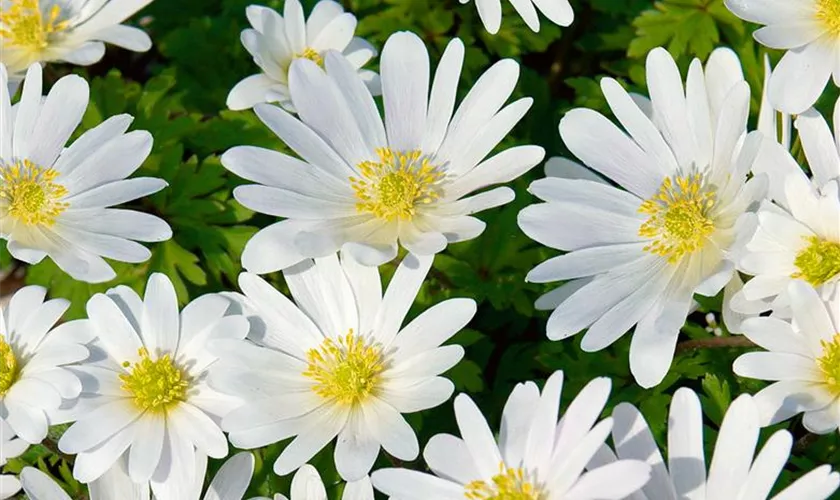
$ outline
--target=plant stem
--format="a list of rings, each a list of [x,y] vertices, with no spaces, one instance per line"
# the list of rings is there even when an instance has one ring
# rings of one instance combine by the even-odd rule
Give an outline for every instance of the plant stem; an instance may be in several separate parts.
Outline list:
[[[676,353],[680,353],[691,350],[706,348],[720,348],[743,347],[755,347],[754,343],[744,336],[729,336],[727,337],[717,337],[705,339],[696,339],[680,342],[676,347]]]

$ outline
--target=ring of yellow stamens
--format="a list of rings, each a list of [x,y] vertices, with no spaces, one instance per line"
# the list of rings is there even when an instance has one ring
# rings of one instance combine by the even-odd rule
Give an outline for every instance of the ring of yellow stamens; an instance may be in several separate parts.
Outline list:
[[[316,394],[326,400],[333,401],[344,406],[356,406],[364,402],[368,397],[376,395],[380,387],[385,364],[381,346],[377,344],[369,344],[364,337],[355,335],[351,329],[348,334],[335,340],[328,338],[317,348],[310,349],[307,353],[308,366],[303,375],[315,382],[312,389]]]
[[[48,47],[50,36],[66,30],[69,26],[69,21],[59,21],[61,14],[61,7],[55,3],[47,12],[43,12],[39,0],[11,0],[11,5],[5,10],[0,13],[0,36],[5,47],[25,50],[31,52],[40,52]]]
[[[324,62],[323,58],[317,50],[307,47],[300,53],[295,56],[295,58],[303,58],[308,59],[314,62],[319,66],[324,67]]]
[[[490,481],[474,481],[466,484],[464,496],[470,500],[544,500],[545,497],[541,489],[530,480],[525,470],[521,468],[507,468],[504,464],[500,464],[500,473],[492,477]]]
[[[830,34],[836,36],[840,36],[840,0],[817,0],[817,6],[816,17],[819,22],[826,26]]]
[[[139,409],[159,413],[163,413],[175,406],[179,403],[185,401],[190,384],[189,379],[173,361],[168,353],[156,360],[151,360],[147,348],[140,348],[138,352],[140,359],[132,365],[129,361],[122,364],[130,372],[118,375],[123,384],[120,388],[132,396],[134,402]]]
[[[0,338],[0,396],[5,395],[15,382],[19,374],[18,364],[14,353],[11,347],[1,335]]]
[[[823,352],[822,356],[816,361],[824,378],[824,382],[831,394],[835,396],[840,396],[840,333],[837,333],[830,342],[825,340],[821,341]]]
[[[684,256],[701,250],[706,243],[708,238],[716,230],[710,213],[716,202],[715,192],[705,186],[703,176],[699,174],[688,175],[665,179],[657,193],[640,205],[639,212],[650,216],[639,229],[639,235],[653,240],[643,249],[654,254],[666,257],[670,263],[676,263]]]
[[[421,151],[395,152],[388,148],[380,148],[376,150],[380,161],[365,161],[357,166],[362,178],[350,177],[350,181],[357,199],[356,208],[359,213],[370,213],[381,219],[388,221],[400,220],[409,221],[414,217],[418,206],[432,203],[440,197],[438,182],[445,176]]]
[[[808,245],[797,254],[794,263],[798,270],[792,277],[805,280],[815,287],[821,286],[840,274],[840,243],[824,240],[816,236],[807,237]]]
[[[19,160],[9,165],[0,164],[0,208],[14,218],[25,225],[30,226],[40,225],[51,226],[55,223],[56,219],[69,205],[60,201],[69,192],[60,184],[54,182],[59,174],[52,168],[44,169],[27,160]]]

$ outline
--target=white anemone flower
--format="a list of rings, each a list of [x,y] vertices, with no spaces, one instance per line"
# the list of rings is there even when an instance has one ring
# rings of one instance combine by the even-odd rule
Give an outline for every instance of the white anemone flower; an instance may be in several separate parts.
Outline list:
[[[565,27],[571,25],[574,20],[574,12],[568,0],[510,0],[511,4],[530,29],[535,32],[540,32],[540,21],[537,9],[553,23]],[[486,30],[491,34],[497,34],[500,28],[502,19],[502,0],[475,0],[480,19]],[[466,4],[471,0],[459,0],[461,4]]]
[[[317,471],[313,466],[306,464],[300,468],[294,476],[292,482],[291,487],[290,498],[280,494],[275,494],[272,500],[328,500],[327,493],[323,482]],[[343,500],[374,500],[373,488],[369,478],[366,477],[358,481],[347,483],[341,498]],[[251,499],[254,500],[269,500],[267,499]]]
[[[639,492],[627,499],[636,500],[669,500],[686,499],[699,500],[738,499],[767,500],[780,473],[787,462],[793,442],[791,435],[786,429],[775,432],[756,455],[760,428],[758,406],[748,394],[742,395],[732,402],[723,419],[716,441],[708,472],[704,455],[703,416],[699,399],[691,389],[681,388],[675,393],[671,403],[668,421],[667,448],[667,466],[643,415],[631,404],[621,403],[613,411],[614,425],[612,435],[617,457],[623,460],[632,459],[645,460],[652,468],[651,480]],[[771,499],[776,500],[826,500],[840,487],[840,474],[832,471],[830,465],[824,465],[808,472]],[[616,454],[604,447],[592,466],[616,461]]]
[[[262,72],[258,74],[250,76],[240,82],[231,90],[226,103],[230,109],[239,110],[250,108],[259,103],[276,102],[290,112],[296,111],[289,90],[289,69],[295,59],[306,58],[322,66],[327,51],[334,50],[341,53],[372,92],[378,95],[380,86],[379,77],[375,72],[362,69],[377,53],[375,48],[362,38],[353,37],[358,21],[353,14],[345,12],[341,4],[331,0],[321,0],[315,6],[309,18],[305,19],[303,7],[298,0],[285,0],[283,16],[268,7],[252,5],[245,10],[251,28],[244,30],[241,35],[242,43]]]
[[[214,339],[243,339],[247,334],[250,325],[244,316],[227,314],[232,302],[219,295],[205,295],[191,302],[179,314],[177,297],[171,281],[164,275],[155,273],[149,279],[143,299],[124,285],[94,296],[87,303],[88,322],[98,337],[90,345],[92,355],[88,361],[74,369],[84,386],[77,406],[67,409],[68,418],[77,420],[64,434],[57,445],[64,453],[75,454],[74,477],[86,484],[100,477],[124,455],[128,456],[128,472],[134,483],[150,482],[156,496],[163,497],[169,488],[191,483],[195,455],[199,453],[215,458],[225,457],[228,452],[227,441],[219,425],[220,419],[238,402],[210,389],[206,382],[208,368],[218,359],[206,349]]]
[[[105,52],[105,42],[134,51],[143,52],[151,48],[152,43],[147,34],[140,29],[120,24],[153,0],[0,0],[0,63],[5,64],[11,76],[12,83],[18,82],[28,67],[34,63],[61,62],[82,65],[90,65],[100,60]]]
[[[561,417],[559,412],[563,373],[558,370],[548,380],[541,394],[534,382],[521,383],[514,388],[504,408],[498,442],[478,407],[467,395],[461,394],[455,400],[455,415],[461,437],[445,434],[434,435],[425,448],[424,459],[433,474],[405,469],[381,469],[373,473],[372,480],[375,488],[396,500],[450,500],[541,499],[598,500],[624,499],[640,488],[650,479],[650,467],[641,460],[623,460],[586,472],[585,468],[609,435],[613,422],[611,418],[598,421],[610,393],[611,384],[608,378],[596,378],[581,390]]]
[[[470,322],[477,309],[474,300],[454,298],[434,305],[404,327],[400,327],[434,259],[409,255],[401,262],[383,297],[378,268],[361,266],[346,254],[341,261],[335,256],[306,261],[284,272],[294,303],[255,274],[242,274],[239,283],[245,296],[240,298],[254,323],[263,325],[262,331],[252,331],[248,341],[215,342],[223,361],[209,376],[213,388],[243,397],[245,404],[224,417],[223,427],[236,447],[246,449],[262,447],[295,436],[274,463],[274,472],[283,476],[299,468],[337,436],[334,458],[337,470],[345,481],[358,481],[368,474],[381,449],[401,460],[415,460],[420,450],[415,432],[402,415],[436,407],[448,399],[454,390],[452,382],[440,375],[462,360],[464,349],[457,345],[440,346]]]
[[[678,335],[694,304],[694,293],[714,297],[731,281],[739,251],[751,234],[750,219],[742,216],[754,210],[767,189],[764,176],[746,180],[761,141],[760,134],[745,138],[750,101],[749,85],[743,80],[737,55],[728,50],[716,50],[705,71],[697,59],[691,64],[685,89],[677,65],[668,52],[660,48],[649,53],[647,67],[651,117],[646,114],[647,102],[632,98],[613,78],[600,81],[604,94],[623,130],[601,114],[589,109],[573,109],[561,120],[560,133],[568,148],[587,166],[618,184],[623,190],[591,179],[551,177],[534,182],[529,191],[546,202],[525,208],[519,215],[519,227],[535,241],[569,253],[541,263],[526,278],[533,282],[571,281],[540,299],[537,306],[554,310],[548,321],[547,336],[555,341],[588,329],[581,343],[583,351],[592,352],[606,348],[635,326],[630,348],[630,368],[637,382],[644,387],[654,386],[664,378],[671,364]]]
[[[743,325],[744,335],[766,351],[752,352],[739,356],[733,366],[734,372],[740,376],[775,382],[754,395],[761,417],[761,424],[766,426],[786,420],[803,412],[803,425],[813,433],[825,434],[836,430],[840,424],[840,292],[825,301],[807,282],[799,280],[790,283],[788,290],[792,319],[786,320],[776,317],[759,317],[746,320]]]
[[[840,283],[840,100],[835,109],[835,132],[815,109],[811,109],[798,116],[794,123],[812,174],[810,178],[783,146],[772,140],[766,140],[756,161],[754,171],[766,172],[770,181],[770,200],[764,202],[757,214],[757,229],[739,261],[739,270],[753,276],[733,298],[732,308],[754,314],[773,309],[776,315],[789,316],[789,301],[785,292],[792,281],[799,279],[806,281],[819,290],[826,298],[834,295]]]
[[[4,421],[0,427],[3,432],[3,445],[9,445],[11,449],[0,451],[0,458],[4,459],[21,450],[23,443],[14,439],[15,434],[21,441],[31,444],[39,444],[47,435],[49,426],[54,424],[56,413],[62,405],[78,397],[82,389],[79,379],[66,366],[88,358],[88,349],[83,345],[93,337],[83,321],[74,321],[55,326],[70,305],[67,300],[59,299],[44,301],[46,289],[36,286],[28,286],[17,291],[6,307],[0,308],[0,414]]]
[[[85,80],[75,75],[65,76],[54,85],[45,99],[42,95],[42,68],[37,64],[30,67],[24,84],[22,97],[13,113],[6,85],[6,69],[0,64],[0,206],[0,239],[8,240],[7,249],[17,259],[34,265],[48,256],[63,270],[76,280],[91,282],[105,282],[117,276],[103,257],[124,262],[138,263],[146,261],[151,255],[150,251],[135,241],[159,242],[171,238],[170,227],[158,217],[134,211],[109,208],[159,191],[167,185],[163,180],[152,178],[125,179],[138,169],[152,149],[152,136],[146,131],[126,132],[133,118],[128,115],[115,116],[83,134],[66,149],[65,144],[81,121],[89,100],[89,86]]]
[[[500,187],[466,198],[474,191],[513,180],[543,160],[544,150],[537,146],[511,147],[484,161],[531,107],[532,99],[524,98],[504,107],[517,82],[520,68],[514,60],[502,60],[482,75],[454,114],[457,86],[464,57],[464,44],[456,39],[449,44],[436,71],[430,95],[429,56],[420,38],[408,32],[391,35],[382,53],[381,66],[385,114],[384,125],[374,100],[351,65],[336,52],[325,55],[326,72],[312,61],[300,58],[292,64],[289,87],[300,121],[274,105],[257,105],[256,113],[303,161],[277,152],[254,147],[236,147],[223,154],[222,165],[238,175],[259,184],[240,186],[233,192],[238,202],[260,213],[287,218],[260,231],[246,245],[242,258],[245,269],[258,275],[286,268],[306,258],[324,257],[343,248],[365,265],[380,265],[397,257],[398,242],[415,255],[434,255],[449,244],[474,238],[482,233],[486,224],[470,214],[510,202],[515,195],[509,187]]]
[[[835,84],[840,85],[840,3],[836,0],[726,0],[725,4],[735,15],[747,21],[765,25],[754,33],[754,38],[767,47],[787,51],[774,71],[769,84],[769,99],[777,109],[792,114],[800,114],[815,104],[833,75]]]
[[[122,459],[98,479],[89,485],[90,496],[94,500],[100,499],[105,500],[128,498],[132,500],[208,500],[242,500],[252,479],[255,461],[253,454],[246,452],[240,452],[227,460],[214,476],[203,497],[202,495],[207,467],[207,456],[200,453],[195,454],[194,468],[190,473],[191,481],[185,481],[180,484],[180,489],[170,487],[169,496],[163,495],[158,491],[152,496],[148,483],[136,483],[131,480],[126,459]]]

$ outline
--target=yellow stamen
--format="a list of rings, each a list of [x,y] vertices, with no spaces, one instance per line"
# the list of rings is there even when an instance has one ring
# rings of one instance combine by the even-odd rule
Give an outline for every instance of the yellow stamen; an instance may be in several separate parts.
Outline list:
[[[319,66],[323,67],[324,63],[323,58],[317,51],[309,47],[307,47],[300,53],[295,56],[295,58],[303,58],[308,59],[314,62]]]
[[[701,174],[688,175],[665,179],[657,193],[640,206],[639,212],[650,216],[639,230],[639,235],[654,240],[645,247],[646,251],[668,258],[669,263],[676,263],[684,256],[701,250],[715,229],[710,213],[716,202],[716,195],[714,191],[706,187]]]
[[[41,225],[50,226],[54,225],[57,217],[68,208],[69,204],[59,201],[69,193],[62,185],[54,182],[59,174],[52,168],[44,169],[27,160],[20,160],[6,166],[0,161],[0,209],[4,209],[8,214],[27,226]]]
[[[345,337],[341,337],[336,341],[328,338],[317,348],[309,350],[307,354],[308,366],[303,375],[316,382],[312,389],[318,396],[345,406],[357,406],[379,391],[385,366],[381,346],[377,344],[369,344],[363,337],[354,335],[352,329]]]
[[[840,332],[833,337],[832,341],[821,341],[823,352],[822,356],[817,360],[818,365],[823,375],[825,384],[830,392],[835,396],[840,396]]]
[[[21,49],[31,52],[41,52],[49,46],[51,36],[67,29],[70,23],[66,20],[60,21],[61,9],[59,5],[53,5],[44,13],[39,0],[11,0],[10,6],[0,13],[0,36],[3,40],[3,45],[9,48]]]
[[[145,347],[138,350],[141,360],[135,363],[124,362],[123,367],[131,371],[127,374],[122,374],[118,377],[124,382],[121,388],[132,396],[135,403],[140,410],[163,413],[186,400],[187,392],[190,386],[190,382],[186,375],[174,363],[169,354],[153,361]]]
[[[11,346],[6,342],[4,337],[0,336],[0,396],[5,395],[15,382],[19,374],[17,360]]]
[[[356,208],[359,213],[370,213],[381,219],[388,221],[401,220],[409,221],[415,216],[418,205],[430,204],[440,197],[439,183],[445,175],[424,156],[421,151],[395,152],[388,148],[380,148],[375,151],[379,157],[379,161],[365,161],[358,165],[362,178],[350,177],[350,181],[357,198]]]
[[[803,279],[817,288],[840,274],[840,243],[824,240],[816,236],[807,238],[809,245],[798,253],[794,262],[799,271],[793,274],[792,278]]]
[[[817,11],[816,16],[818,21],[820,22],[828,29],[829,33],[835,36],[840,36],[840,0],[817,0]]]
[[[470,500],[545,500],[546,496],[540,487],[530,480],[525,470],[521,468],[507,468],[504,464],[500,464],[500,473],[492,477],[490,481],[474,481],[466,485],[464,496]]]

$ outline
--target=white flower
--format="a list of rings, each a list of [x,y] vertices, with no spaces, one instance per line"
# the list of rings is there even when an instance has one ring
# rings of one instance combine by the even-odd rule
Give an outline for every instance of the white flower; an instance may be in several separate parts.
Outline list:
[[[290,499],[281,494],[276,494],[273,500],[328,500],[326,490],[320,476],[315,468],[308,464],[300,468],[293,478],[291,486]],[[357,482],[347,483],[341,498],[344,500],[374,500],[373,489],[369,478],[365,477]]]
[[[153,0],[0,0],[0,44],[3,48],[0,58],[0,63],[5,64],[15,82],[32,63],[59,61],[82,65],[90,65],[100,60],[105,52],[104,42],[139,52],[147,51],[152,45],[150,38],[140,29],[120,24]]]
[[[372,473],[373,486],[392,498],[400,500],[456,499],[483,500],[516,498],[525,500],[554,499],[594,500],[622,499],[636,491],[650,479],[650,467],[640,460],[623,460],[585,473],[585,467],[603,444],[613,425],[611,417],[597,422],[610,393],[610,381],[606,378],[593,379],[575,398],[563,416],[559,416],[560,396],[564,374],[558,370],[549,378],[541,394],[537,386],[532,382],[516,385],[504,408],[498,442],[477,406],[467,395],[461,394],[455,400],[455,414],[461,438],[446,434],[435,435],[424,449],[424,459],[434,475],[408,469],[382,469]]]
[[[170,227],[157,217],[138,212],[107,208],[159,191],[167,185],[163,180],[152,178],[124,179],[139,168],[151,150],[153,137],[146,131],[125,132],[133,119],[128,115],[115,116],[83,134],[65,150],[65,144],[80,122],[88,104],[89,86],[85,80],[75,75],[66,76],[55,84],[46,98],[42,98],[42,70],[38,64],[29,67],[21,99],[13,113],[6,85],[6,69],[0,64],[0,216],[0,238],[7,240],[9,252],[19,260],[34,264],[49,256],[63,270],[78,280],[92,282],[108,281],[117,275],[102,257],[125,262],[143,262],[151,256],[149,250],[134,241],[162,241],[171,237]]]
[[[725,415],[718,434],[708,473],[704,456],[703,417],[699,399],[691,389],[681,388],[674,395],[670,409],[667,441],[668,461],[666,465],[644,417],[632,404],[621,403],[613,411],[614,424],[612,434],[617,456],[623,460],[632,459],[645,460],[652,468],[652,479],[632,498],[636,500],[690,499],[695,500],[741,499],[766,500],[789,456],[794,441],[787,430],[779,430],[770,437],[756,457],[755,453],[760,430],[758,409],[752,398],[746,394],[739,396],[730,406]],[[840,486],[840,475],[827,464],[809,472],[772,498],[776,500],[825,500]],[[604,447],[593,464],[609,463],[617,458]]]
[[[574,20],[574,13],[568,0],[510,0],[511,4],[532,31],[538,32],[540,28],[540,22],[537,8],[552,22],[563,27],[569,26]],[[502,0],[475,0],[480,19],[486,30],[492,34],[498,33],[502,18]],[[464,5],[471,0],[458,0]]]
[[[480,78],[453,116],[457,86],[464,55],[464,44],[457,39],[450,43],[441,59],[429,95],[429,56],[421,40],[412,33],[398,33],[390,37],[383,51],[381,65],[385,113],[384,125],[373,99],[351,65],[336,52],[325,56],[326,73],[313,62],[302,58],[293,62],[290,74],[291,96],[302,122],[272,105],[257,105],[256,113],[288,146],[299,154],[303,161],[272,151],[254,147],[235,147],[223,155],[222,162],[230,171],[259,184],[238,187],[233,194],[240,203],[258,212],[287,218],[260,231],[246,244],[242,263],[248,271],[260,274],[287,268],[309,257],[323,257],[343,248],[365,265],[378,265],[397,257],[397,241],[416,255],[433,255],[450,243],[472,239],[483,232],[485,224],[470,214],[507,203],[515,197],[512,190],[504,186],[464,199],[476,190],[514,179],[541,161],[545,152],[538,146],[512,147],[483,162],[528,110],[533,100],[525,97],[503,108],[516,85],[520,68],[513,60],[501,60]]]
[[[813,105],[818,99],[833,73],[835,83],[840,85],[840,4],[835,0],[794,0],[786,1],[764,0],[726,0],[725,4],[735,15],[747,21],[765,25],[754,33],[754,38],[762,44],[768,47],[787,51],[774,71],[770,81],[769,98],[776,108],[791,114],[800,114]]]
[[[821,434],[828,433],[840,427],[840,293],[835,292],[834,296],[824,301],[813,288],[802,280],[790,282],[788,292],[793,320],[784,320],[777,317],[759,317],[746,320],[743,325],[744,335],[768,352],[749,352],[738,357],[733,366],[734,372],[740,376],[776,382],[754,395],[761,417],[761,425],[769,425],[786,420],[799,413],[804,413],[803,424],[809,431]]]
[[[107,293],[94,295],[86,304],[90,326],[99,337],[90,345],[92,355],[88,361],[74,370],[79,374],[83,388],[79,403],[67,412],[77,420],[60,439],[59,447],[64,453],[75,454],[74,475],[79,481],[87,483],[100,477],[126,453],[128,460],[128,472],[133,481],[138,483],[150,481],[156,496],[167,488],[190,483],[195,455],[199,453],[215,458],[225,457],[228,451],[227,442],[218,422],[236,402],[210,389],[206,382],[207,369],[218,359],[207,350],[207,344],[216,339],[243,339],[249,330],[248,320],[242,315],[226,315],[231,301],[218,295],[205,295],[193,301],[179,314],[177,298],[172,283],[164,274],[153,274],[149,279],[144,300],[126,286],[114,288]]]
[[[345,12],[341,4],[331,0],[321,0],[315,6],[308,20],[305,19],[303,7],[298,0],[285,0],[283,17],[268,7],[251,5],[245,11],[252,28],[242,31],[241,42],[262,71],[239,82],[231,91],[227,100],[227,106],[231,109],[238,110],[250,108],[259,103],[276,102],[292,113],[296,110],[289,94],[289,69],[295,59],[306,58],[322,66],[327,51],[334,50],[342,53],[373,94],[379,94],[380,80],[376,72],[360,69],[376,55],[376,49],[364,39],[353,36],[357,23],[354,14]]]
[[[767,173],[770,181],[770,196],[773,202],[765,201],[757,214],[757,229],[739,261],[739,270],[754,276],[733,299],[732,308],[743,312],[755,314],[773,309],[776,315],[789,316],[789,302],[785,292],[791,280],[802,279],[814,286],[826,297],[833,296],[840,282],[840,100],[835,110],[835,134],[819,113],[811,109],[800,115],[794,122],[812,174],[810,179],[784,147],[773,140],[765,140],[753,170]]]
[[[127,498],[135,500],[200,500],[207,467],[207,455],[196,453],[190,481],[182,481],[179,488],[171,488],[162,496],[159,489],[152,498],[148,483],[137,484],[132,481],[128,473],[127,460],[122,459],[98,479],[89,485],[91,499],[113,500]],[[240,452],[227,460],[218,471],[203,496],[204,500],[242,500],[252,478],[254,467],[254,456],[247,452]]]
[[[590,179],[546,178],[533,183],[529,191],[548,203],[529,206],[520,213],[519,224],[523,231],[538,242],[570,253],[550,259],[532,270],[526,279],[533,282],[571,281],[539,300],[537,306],[554,310],[546,326],[549,339],[563,339],[588,328],[581,345],[588,353],[606,348],[635,325],[630,351],[630,368],[637,382],[646,388],[658,384],[669,370],[679,332],[694,305],[693,294],[716,296],[731,279],[738,251],[750,234],[747,219],[742,219],[766,190],[764,176],[747,182],[747,174],[761,142],[760,135],[745,136],[750,101],[749,86],[742,78],[737,57],[729,50],[716,50],[705,71],[697,59],[691,64],[685,91],[677,65],[665,49],[654,49],[647,58],[647,79],[651,94],[651,118],[614,79],[603,78],[601,87],[623,130],[601,114],[588,109],[572,109],[560,123],[560,133],[568,148],[589,167],[609,178],[626,190]]]
[[[314,261],[308,260],[284,272],[294,304],[257,275],[242,274],[239,283],[245,295],[241,299],[253,314],[252,322],[263,325],[261,331],[252,331],[248,341],[216,342],[224,361],[211,372],[211,386],[221,391],[242,396],[246,403],[223,418],[223,427],[236,447],[247,449],[257,448],[295,436],[274,464],[274,472],[284,476],[303,465],[336,436],[335,463],[340,475],[347,481],[358,481],[368,473],[381,449],[402,460],[414,460],[420,451],[416,435],[402,415],[438,406],[450,397],[455,387],[448,379],[439,376],[459,362],[465,353],[461,345],[440,346],[469,322],[477,310],[472,299],[450,299],[432,307],[401,329],[404,319],[430,267],[433,258],[409,256],[401,262],[383,297],[378,269],[362,266],[345,255],[341,263],[335,255]]]
[[[2,445],[10,444],[13,448],[0,452],[1,461],[22,451],[22,443],[13,439],[14,434],[25,443],[38,444],[47,436],[49,426],[55,423],[55,414],[62,404],[74,399],[80,394],[81,386],[78,378],[65,367],[88,358],[88,350],[83,344],[90,340],[91,334],[83,321],[72,321],[53,328],[69,306],[69,301],[62,299],[44,300],[47,291],[38,285],[21,288],[15,293],[7,307],[0,308],[0,411],[5,421],[0,427],[3,432]]]

